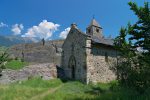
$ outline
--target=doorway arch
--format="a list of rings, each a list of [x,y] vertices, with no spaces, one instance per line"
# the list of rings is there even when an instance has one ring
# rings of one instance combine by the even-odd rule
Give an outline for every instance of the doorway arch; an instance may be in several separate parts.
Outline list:
[[[74,56],[72,54],[69,59],[69,63],[67,64],[70,66],[68,66],[71,70],[71,78],[74,79],[76,78],[76,60]]]

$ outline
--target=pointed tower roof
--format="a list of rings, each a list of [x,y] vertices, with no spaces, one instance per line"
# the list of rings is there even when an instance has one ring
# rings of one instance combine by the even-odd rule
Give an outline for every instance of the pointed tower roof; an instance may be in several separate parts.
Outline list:
[[[101,27],[95,19],[93,18],[89,26],[92,26]]]

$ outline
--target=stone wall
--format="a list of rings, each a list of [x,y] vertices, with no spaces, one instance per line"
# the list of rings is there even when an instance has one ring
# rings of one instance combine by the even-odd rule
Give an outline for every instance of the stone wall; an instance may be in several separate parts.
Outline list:
[[[36,43],[20,44],[13,46],[9,49],[9,53],[12,58],[22,58],[26,61],[29,62],[44,63],[55,63],[59,65],[60,65],[61,57],[62,47],[62,43],[63,45],[64,40],[53,40],[55,41],[50,41],[46,42],[44,46],[43,47],[42,42]]]
[[[98,82],[102,82],[104,83],[109,82],[116,79],[116,77],[114,67],[117,62],[117,57],[116,59],[117,55],[116,50],[111,47],[107,47],[103,45],[96,46],[98,45],[92,45],[91,53],[89,55],[88,53],[87,59],[88,75],[87,79],[87,83],[91,82],[95,83]]]
[[[74,28],[71,28],[71,30],[68,35],[67,38],[64,43],[63,47],[62,62],[62,66],[64,70],[65,74],[67,78],[72,78],[72,74],[73,68],[72,68],[74,65],[72,65],[75,63],[75,77],[76,80],[79,80],[83,82],[86,82],[86,46],[85,48],[86,42],[86,38],[87,38],[84,33],[81,33],[78,29]],[[72,58],[72,62],[70,62],[69,63],[69,59],[71,61]],[[70,63],[74,63],[72,64]]]
[[[0,78],[0,84],[7,84],[19,81],[27,80],[33,77],[40,77],[45,80],[49,80],[57,77],[57,72],[56,65],[55,65],[51,63],[44,63],[46,64],[42,64],[30,65],[28,66],[23,68],[23,69],[18,70],[14,70],[6,69],[2,71],[2,76]]]

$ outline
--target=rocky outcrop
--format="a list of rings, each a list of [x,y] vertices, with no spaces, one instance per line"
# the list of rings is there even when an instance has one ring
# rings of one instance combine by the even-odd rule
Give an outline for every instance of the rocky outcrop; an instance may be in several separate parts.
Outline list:
[[[55,65],[51,63],[46,63],[42,64],[38,64],[32,65],[27,66],[22,69],[18,70],[14,70],[6,69],[2,71],[2,76],[0,78],[0,84],[7,84],[19,81],[27,80],[33,77],[40,77],[45,80],[49,80],[57,77],[57,72],[56,65]]]

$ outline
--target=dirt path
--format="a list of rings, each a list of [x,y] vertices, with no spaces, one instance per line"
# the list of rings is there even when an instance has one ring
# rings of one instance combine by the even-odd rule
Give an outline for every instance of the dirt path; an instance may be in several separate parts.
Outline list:
[[[63,84],[55,88],[50,88],[49,90],[35,96],[30,99],[31,100],[41,100],[41,99],[49,94],[53,93],[57,90],[63,86]]]

